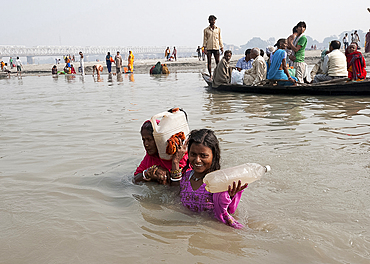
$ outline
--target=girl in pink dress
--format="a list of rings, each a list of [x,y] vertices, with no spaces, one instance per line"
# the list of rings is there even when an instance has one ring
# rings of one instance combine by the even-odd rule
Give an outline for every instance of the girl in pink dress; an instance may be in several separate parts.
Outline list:
[[[213,131],[208,129],[192,130],[188,142],[188,158],[186,167],[182,171],[182,175],[178,176],[171,174],[171,181],[180,181],[180,195],[182,204],[189,209],[196,212],[208,211],[215,214],[215,217],[224,223],[235,228],[241,228],[244,226],[237,222],[230,214],[234,213],[240,200],[242,193],[248,184],[242,185],[240,180],[237,185],[234,181],[232,188],[230,185],[228,191],[217,193],[210,193],[205,188],[206,184],[202,181],[207,173],[220,169],[220,150],[218,140]],[[190,166],[193,170],[186,171]],[[179,149],[185,149],[181,145]]]

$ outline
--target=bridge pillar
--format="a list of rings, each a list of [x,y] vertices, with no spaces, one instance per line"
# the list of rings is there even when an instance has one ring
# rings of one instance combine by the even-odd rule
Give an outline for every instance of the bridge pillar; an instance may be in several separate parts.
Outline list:
[[[27,56],[27,64],[34,64],[34,57],[32,56]]]

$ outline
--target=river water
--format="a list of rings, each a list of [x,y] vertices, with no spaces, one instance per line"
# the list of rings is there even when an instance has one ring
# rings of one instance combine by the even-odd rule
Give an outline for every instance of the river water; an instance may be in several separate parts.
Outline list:
[[[152,77],[146,74],[125,75],[121,78],[104,76],[100,83],[91,76],[58,76],[29,76],[0,80],[1,107],[0,112],[0,263],[235,263],[241,261],[245,263],[370,263],[370,153],[370,97],[278,96],[213,92],[207,89],[199,73],[178,72],[165,76]],[[244,193],[235,216],[246,228],[236,231],[207,215],[199,215],[188,211],[180,204],[177,188],[153,184],[135,185],[131,183],[133,172],[145,154],[139,131],[142,123],[153,115],[179,105],[188,112],[190,129],[209,128],[214,130],[220,141],[223,168],[250,162],[271,166],[272,170],[260,180],[251,184]]]

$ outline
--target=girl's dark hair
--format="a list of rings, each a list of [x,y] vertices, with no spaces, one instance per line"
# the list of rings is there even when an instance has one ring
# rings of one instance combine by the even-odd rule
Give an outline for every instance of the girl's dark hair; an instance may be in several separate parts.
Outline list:
[[[221,169],[220,168],[220,153],[219,142],[213,131],[208,129],[201,129],[199,130],[192,130],[190,133],[188,141],[188,152],[190,149],[192,144],[201,144],[211,149],[213,155],[212,164],[208,172],[206,173]],[[186,172],[187,168],[189,168],[189,158],[186,166],[183,170],[183,172]]]

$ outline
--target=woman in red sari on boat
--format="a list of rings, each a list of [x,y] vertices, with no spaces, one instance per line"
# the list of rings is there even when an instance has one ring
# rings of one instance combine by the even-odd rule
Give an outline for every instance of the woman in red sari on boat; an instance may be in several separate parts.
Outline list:
[[[361,52],[358,51],[358,47],[357,43],[352,42],[348,47],[345,53],[347,59],[347,63],[348,77],[349,78],[354,81],[364,80],[366,77],[367,72],[366,71],[366,65],[365,60]]]

